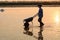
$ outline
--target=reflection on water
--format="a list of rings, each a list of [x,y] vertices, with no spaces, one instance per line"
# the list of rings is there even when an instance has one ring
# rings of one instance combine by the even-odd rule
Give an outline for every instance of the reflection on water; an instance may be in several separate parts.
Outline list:
[[[38,40],[43,40],[43,35],[41,31],[39,34]]]
[[[30,17],[37,13],[38,11],[38,7],[13,7],[11,8],[11,7],[2,8],[4,9],[4,12],[0,12],[0,40],[38,40],[30,36],[26,35],[23,34],[23,27],[24,29],[23,24],[23,19],[29,17]],[[44,13],[43,21],[45,25],[44,26],[44,31],[42,32],[44,39],[45,40],[59,40],[60,38],[60,20],[58,17],[59,23],[57,22],[59,24],[56,24],[55,17],[56,19],[56,14],[58,14],[58,13],[54,13],[57,11],[60,13],[60,8],[60,7],[43,7],[43,12],[44,10],[43,14]],[[34,17],[33,24],[33,31],[34,35],[38,35],[39,27],[35,27],[35,26],[39,26],[39,24],[37,20],[38,20],[38,17],[36,17],[35,19]],[[60,16],[60,14],[59,15],[59,16],[60,17]]]
[[[41,26],[39,31],[38,34],[38,40],[43,40],[43,33],[42,35],[43,30],[43,26]],[[41,29],[41,27],[42,27],[42,28]]]

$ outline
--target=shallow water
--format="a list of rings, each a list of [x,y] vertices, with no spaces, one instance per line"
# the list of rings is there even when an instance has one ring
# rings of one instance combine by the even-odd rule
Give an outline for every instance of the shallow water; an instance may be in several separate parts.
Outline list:
[[[2,9],[4,9],[4,12],[0,12],[0,40],[38,40],[35,38],[31,36],[25,35],[25,34],[23,34],[23,32],[24,31],[23,28],[25,27],[23,26],[23,19],[30,17],[36,14],[36,13],[38,13],[38,7],[5,7],[5,8],[2,8]],[[43,13],[44,13],[43,21],[45,25],[44,25],[43,38],[44,38],[44,40],[60,40],[60,7],[43,7]],[[33,32],[36,37],[38,35],[39,27],[38,26],[39,26],[39,24],[37,20],[38,20],[38,17],[34,18],[34,20],[33,20]],[[56,20],[57,19],[56,16],[58,16],[58,20]],[[1,9],[1,8],[0,8]],[[32,26],[32,25],[31,26]]]

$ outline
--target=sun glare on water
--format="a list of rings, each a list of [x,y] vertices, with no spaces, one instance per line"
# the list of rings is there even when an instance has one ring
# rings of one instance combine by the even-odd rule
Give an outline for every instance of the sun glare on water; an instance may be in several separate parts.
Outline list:
[[[57,24],[59,21],[59,17],[60,16],[56,15],[56,20],[55,18]]]
[[[57,11],[55,17],[55,22],[58,23],[59,23],[59,11]]]

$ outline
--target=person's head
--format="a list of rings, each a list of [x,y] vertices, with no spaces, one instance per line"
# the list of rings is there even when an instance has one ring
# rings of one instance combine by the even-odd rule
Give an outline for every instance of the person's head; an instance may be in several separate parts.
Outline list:
[[[43,5],[38,5],[39,8],[43,7],[41,6]]]

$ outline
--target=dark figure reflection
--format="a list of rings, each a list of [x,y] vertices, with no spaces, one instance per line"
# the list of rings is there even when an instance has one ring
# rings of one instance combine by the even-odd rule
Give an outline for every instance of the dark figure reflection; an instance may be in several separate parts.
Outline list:
[[[42,35],[43,30],[42,31],[40,27],[40,31],[38,33],[38,40],[43,40],[43,33]],[[43,25],[42,28],[43,29]]]

